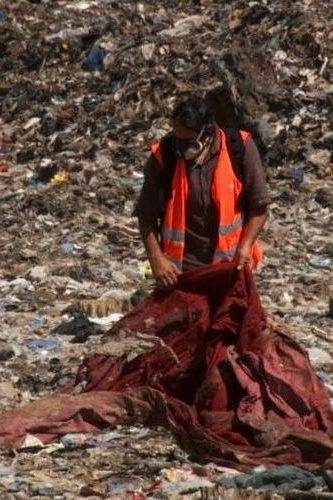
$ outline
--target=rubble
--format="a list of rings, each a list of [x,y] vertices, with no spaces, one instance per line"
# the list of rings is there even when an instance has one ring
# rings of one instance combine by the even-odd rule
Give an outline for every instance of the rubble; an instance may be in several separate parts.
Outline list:
[[[0,320],[0,380],[1,410],[8,409],[61,389],[71,380],[84,356],[100,348],[118,354],[134,355],[146,348],[147,338],[102,345],[100,333],[106,325],[96,324],[93,319],[128,312],[135,290],[143,295],[153,286],[131,208],[143,181],[142,167],[152,141],[168,131],[168,114],[178,94],[194,91],[206,92],[216,89],[213,97],[228,100],[228,117],[251,128],[262,152],[273,196],[270,219],[262,236],[266,258],[257,280],[266,308],[292,325],[295,338],[308,349],[315,367],[325,374],[327,386],[333,386],[331,335],[333,331],[332,292],[332,194],[333,190],[332,123],[333,84],[331,0],[278,0],[274,2],[235,0],[222,4],[216,0],[140,2],[45,0],[41,2],[6,1],[1,3],[0,20],[1,71],[0,96],[0,202],[2,231],[0,237]],[[88,495],[107,498],[171,498],[179,492],[172,482],[168,491],[158,487],[170,477],[193,477],[195,466],[166,430],[131,427],[117,430],[119,437],[94,439],[104,445],[79,445],[73,448],[41,447],[34,443],[14,456],[1,451],[0,490],[3,498],[39,496],[68,499]],[[198,481],[196,491],[181,497],[214,498],[214,489]],[[212,465],[204,479],[221,491],[219,467]]]

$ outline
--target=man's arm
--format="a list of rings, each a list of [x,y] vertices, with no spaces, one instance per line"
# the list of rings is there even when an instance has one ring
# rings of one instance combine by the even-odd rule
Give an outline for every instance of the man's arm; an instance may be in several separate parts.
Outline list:
[[[238,263],[237,268],[240,269],[247,263],[250,263],[252,246],[255,241],[260,233],[268,217],[267,208],[263,207],[263,208],[249,214],[248,219],[245,226],[244,233],[242,239],[238,248]]]
[[[270,195],[266,180],[264,171],[258,150],[253,140],[249,139],[245,144],[244,167],[244,180],[243,178],[245,196],[244,203],[244,211],[246,215],[246,221],[243,236],[238,249],[238,269],[242,268],[244,264],[250,262],[252,245],[259,235],[268,217],[268,212],[267,208],[270,202]]]
[[[159,286],[164,288],[168,288],[176,284],[178,275],[180,272],[177,267],[164,256],[159,242],[158,231],[158,221],[165,209],[165,190],[163,173],[161,169],[161,165],[151,156],[146,164],[144,175],[144,183],[136,206],[133,215],[138,217],[141,236],[146,249],[148,259],[152,268],[152,272]]]

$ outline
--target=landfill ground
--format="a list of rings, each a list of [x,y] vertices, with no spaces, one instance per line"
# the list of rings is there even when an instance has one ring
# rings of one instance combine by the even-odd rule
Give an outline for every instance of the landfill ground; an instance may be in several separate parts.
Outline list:
[[[272,192],[271,216],[261,237],[266,259],[256,279],[266,309],[289,324],[293,336],[304,346],[333,398],[333,285],[332,281],[333,263],[333,57],[332,0],[260,0],[126,1],[96,0],[8,0],[0,3],[0,201],[1,221],[0,244],[0,400],[1,412],[57,391],[70,381],[86,354],[104,351],[132,356],[146,348],[143,338],[123,345],[101,344],[101,337],[118,315],[127,312],[134,291],[151,289],[152,282],[132,210],[143,179],[143,165],[149,153],[149,144],[168,130],[168,115],[176,96],[188,91],[207,91],[222,84],[228,87],[243,119],[252,127],[261,151]],[[228,471],[213,464],[193,463],[166,430],[140,427],[118,427],[94,436],[66,436],[57,443],[45,447],[28,437],[24,448],[13,452],[0,450],[0,499],[46,498],[185,499],[333,498],[327,485],[303,496],[226,489],[219,483]]]

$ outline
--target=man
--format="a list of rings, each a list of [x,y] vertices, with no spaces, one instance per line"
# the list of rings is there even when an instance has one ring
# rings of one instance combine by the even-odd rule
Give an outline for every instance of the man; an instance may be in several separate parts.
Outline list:
[[[190,96],[177,103],[172,115],[172,131],[158,143],[152,146],[152,153],[146,166],[144,184],[134,214],[138,217],[140,230],[154,276],[158,285],[163,288],[169,288],[176,285],[179,273],[202,266],[222,261],[234,261],[239,269],[248,262],[255,271],[261,259],[261,250],[256,240],[267,218],[267,209],[270,199],[263,169],[258,151],[250,134],[244,131],[240,131],[245,149],[240,173],[230,149],[226,132],[217,126],[205,100],[195,96]]]

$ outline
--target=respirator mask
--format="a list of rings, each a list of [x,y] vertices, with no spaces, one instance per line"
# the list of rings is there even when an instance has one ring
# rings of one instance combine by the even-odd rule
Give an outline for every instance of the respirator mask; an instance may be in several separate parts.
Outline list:
[[[195,140],[191,139],[180,139],[175,136],[175,151],[178,156],[183,158],[187,161],[193,160],[199,156],[202,152],[204,148],[204,144],[200,140],[204,132],[206,127],[203,127],[198,136]]]

